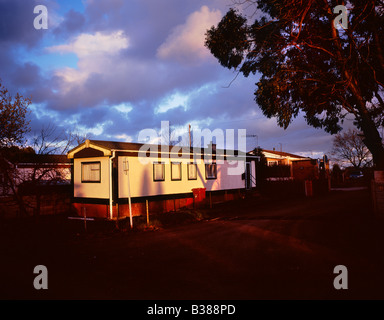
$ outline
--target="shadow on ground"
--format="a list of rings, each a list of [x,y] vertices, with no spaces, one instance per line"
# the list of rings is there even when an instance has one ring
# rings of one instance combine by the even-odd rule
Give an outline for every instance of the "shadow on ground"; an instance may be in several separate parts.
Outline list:
[[[384,267],[383,245],[384,241],[383,220],[372,215],[369,192],[365,189],[349,192],[333,192],[319,197],[291,199],[277,196],[270,198],[257,196],[215,205],[212,209],[207,208],[150,216],[150,226],[146,227],[146,217],[134,218],[135,228],[131,230],[127,221],[120,221],[116,229],[116,222],[94,221],[87,222],[87,232],[83,221],[70,221],[64,216],[48,216],[37,219],[9,220],[1,222],[0,235],[2,257],[1,274],[6,276],[2,278],[0,298],[5,299],[383,299]],[[45,265],[48,269],[50,287],[46,290],[35,290],[33,285],[35,265]],[[348,290],[336,290],[332,284],[336,275],[332,272],[336,265],[345,265],[348,269]]]

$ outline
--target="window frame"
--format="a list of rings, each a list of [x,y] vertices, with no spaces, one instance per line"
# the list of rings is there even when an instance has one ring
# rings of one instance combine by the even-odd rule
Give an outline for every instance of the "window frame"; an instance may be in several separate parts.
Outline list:
[[[187,165],[187,172],[188,180],[197,180],[197,164],[193,162],[189,163]],[[190,166],[193,165],[194,165],[195,169],[195,176],[194,178],[190,178]]]
[[[153,180],[154,182],[158,182],[165,181],[165,163],[163,162],[154,162],[153,165]],[[163,175],[162,179],[155,179],[155,170],[156,172],[155,167],[157,165],[162,165],[162,177]]]
[[[206,163],[205,166],[205,172],[206,180],[213,180],[217,179],[217,166],[216,162],[212,162],[214,163]],[[214,176],[208,176],[208,174],[209,170],[207,170],[208,166],[212,166],[210,165],[214,166]]]
[[[101,161],[87,161],[85,162],[81,162],[81,183],[101,183]],[[98,164],[99,178],[98,180],[85,180],[84,177],[84,165],[91,165],[93,164]]]
[[[279,161],[277,160],[269,160],[268,159],[267,164],[269,167],[273,166],[277,166],[279,165]]]
[[[181,181],[182,179],[182,163],[180,162],[172,162],[170,163],[171,175],[171,181]],[[177,165],[179,166],[180,178],[174,178],[173,175],[173,165]]]

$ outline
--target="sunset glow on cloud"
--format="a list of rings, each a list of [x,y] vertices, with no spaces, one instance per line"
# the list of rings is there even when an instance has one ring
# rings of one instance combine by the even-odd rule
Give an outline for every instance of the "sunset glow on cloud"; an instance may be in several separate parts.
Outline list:
[[[278,127],[275,120],[264,117],[254,100],[254,89],[259,75],[246,78],[236,76],[236,72],[223,68],[204,45],[206,30],[217,24],[233,3],[232,1],[212,0],[180,1],[176,0],[120,1],[95,0],[81,1],[42,0],[40,4],[47,6],[49,17],[48,30],[36,30],[33,26],[35,1],[13,0],[2,0],[0,7],[0,17],[4,27],[0,32],[0,76],[3,85],[13,92],[19,92],[33,99],[30,116],[32,132],[39,132],[43,124],[50,123],[72,132],[78,129],[96,139],[137,141],[139,131],[148,128],[159,130],[161,121],[168,121],[178,132],[187,131],[189,123],[196,128],[247,129],[248,134],[257,135],[258,139],[247,138],[248,148],[253,149],[258,144],[268,150],[281,145],[286,152],[327,152],[333,137],[321,131],[310,128],[300,115],[286,131]]]
[[[158,50],[158,56],[163,59],[173,59],[187,63],[209,58],[212,58],[208,49],[204,47],[205,31],[220,21],[222,14],[219,10],[211,10],[206,6],[202,6],[200,10],[194,12],[189,15],[184,24],[176,26]]]

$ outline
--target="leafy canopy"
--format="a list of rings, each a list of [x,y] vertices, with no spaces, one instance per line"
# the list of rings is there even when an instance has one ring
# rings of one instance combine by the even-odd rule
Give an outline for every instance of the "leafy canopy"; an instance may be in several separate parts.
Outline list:
[[[380,95],[383,89],[384,73],[383,41],[384,37],[383,1],[367,0],[342,1],[312,0],[258,0],[253,2],[257,7],[256,17],[253,22],[246,19],[235,9],[230,9],[217,26],[207,31],[205,44],[224,67],[235,69],[247,76],[258,73],[262,76],[256,84],[255,99],[266,117],[276,117],[279,125],[286,128],[302,110],[309,125],[323,129],[332,134],[340,131],[343,118],[349,113],[354,115],[357,126],[363,127],[372,124],[376,125],[383,124],[381,116],[384,109],[383,101]],[[335,28],[333,22],[337,15],[332,10],[339,4],[345,4],[348,9],[349,29]],[[367,124],[366,117],[374,123]]]

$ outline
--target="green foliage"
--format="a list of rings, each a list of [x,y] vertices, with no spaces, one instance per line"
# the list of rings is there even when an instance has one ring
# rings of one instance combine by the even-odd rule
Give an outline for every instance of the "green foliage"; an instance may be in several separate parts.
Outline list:
[[[261,76],[256,84],[255,100],[267,118],[276,117],[279,126],[286,128],[300,112],[303,113],[308,124],[316,128],[321,128],[332,134],[339,132],[344,118],[348,113],[354,117],[356,126],[364,133],[364,141],[378,163],[384,167],[384,152],[377,126],[383,125],[384,103],[382,98],[384,87],[384,5],[382,1],[369,0],[365,1],[352,0],[343,2],[349,9],[349,29],[335,29],[333,21],[336,16],[332,11],[339,1],[257,0],[258,10],[255,21],[248,20],[231,8],[218,25],[207,32],[205,44],[224,67],[236,69],[247,77],[251,74]]]
[[[234,10],[230,9],[224,18],[222,19],[217,28],[213,27],[207,32],[207,43],[211,43],[212,47],[211,52],[219,61],[224,67],[231,68],[237,68],[243,59],[243,52],[249,48],[247,41],[247,34],[246,19],[242,17]]]

